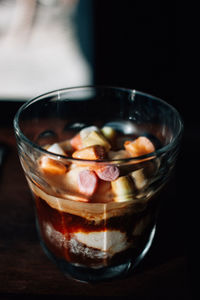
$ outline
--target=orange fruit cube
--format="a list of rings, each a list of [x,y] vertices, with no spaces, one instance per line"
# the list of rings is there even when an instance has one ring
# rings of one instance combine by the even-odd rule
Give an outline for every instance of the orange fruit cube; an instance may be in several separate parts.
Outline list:
[[[146,137],[145,136],[141,136],[136,139],[132,141],[126,141],[124,144],[125,149],[129,152],[132,157],[135,157],[145,155],[155,151],[155,148],[151,141]]]
[[[73,158],[83,159],[90,160],[102,160],[105,156],[105,150],[103,146],[97,145],[92,146],[86,147],[80,150],[75,151],[72,155]]]
[[[76,134],[70,141],[71,146],[76,150],[80,150],[82,147],[82,139],[80,134]]]
[[[42,171],[42,172],[48,175],[61,175],[66,173],[67,169],[67,168],[64,164],[60,162],[50,158],[46,156],[43,156],[40,161],[40,167]]]

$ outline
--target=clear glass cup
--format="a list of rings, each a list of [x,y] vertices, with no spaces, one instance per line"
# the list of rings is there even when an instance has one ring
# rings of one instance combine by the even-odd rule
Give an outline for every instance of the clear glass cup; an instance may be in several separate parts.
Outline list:
[[[35,202],[36,212],[36,224],[41,244],[45,252],[61,269],[65,274],[75,279],[88,282],[98,281],[125,276],[132,271],[145,255],[151,246],[155,232],[159,203],[158,193],[169,179],[176,162],[183,126],[179,113],[170,105],[160,99],[144,93],[129,89],[110,87],[88,87],[69,88],[50,92],[35,98],[22,105],[14,118],[14,127],[17,141],[19,157]],[[70,141],[80,130],[91,125],[112,127],[119,137],[118,147],[120,150],[125,140],[144,136],[151,140],[155,147],[155,151],[138,157],[121,158],[116,156],[112,159],[105,158],[101,160],[86,160],[72,157],[66,154],[71,146]],[[86,196],[77,187],[79,172],[86,169],[94,172],[101,167],[113,167],[119,171],[117,179],[110,181],[98,179],[98,186],[92,194]],[[41,165],[48,159],[58,168],[58,172],[45,172]],[[55,143],[60,144],[66,153],[54,153],[57,151],[48,150],[48,146]]]

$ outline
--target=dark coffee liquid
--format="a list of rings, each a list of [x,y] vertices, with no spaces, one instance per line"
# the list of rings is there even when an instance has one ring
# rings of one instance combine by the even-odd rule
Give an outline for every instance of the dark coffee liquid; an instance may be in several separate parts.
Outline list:
[[[46,201],[37,196],[36,197],[36,207],[41,236],[50,252],[52,253],[58,258],[64,259],[68,262],[75,263],[80,265],[96,267],[101,266],[114,265],[124,261],[131,257],[136,257],[141,251],[148,240],[149,234],[152,229],[154,222],[154,206],[151,205],[143,211],[138,213],[131,213],[102,220],[97,222],[52,208]],[[76,239],[75,234],[78,232],[86,233],[107,231],[116,230],[125,235],[126,239],[127,247],[121,251],[117,252],[113,255],[109,255],[107,252],[97,248],[89,247]],[[137,228],[144,220],[144,227],[138,234]]]

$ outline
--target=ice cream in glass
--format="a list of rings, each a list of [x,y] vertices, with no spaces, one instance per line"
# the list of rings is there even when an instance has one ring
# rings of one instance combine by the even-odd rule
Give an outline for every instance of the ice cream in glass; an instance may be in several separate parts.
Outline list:
[[[147,94],[128,89],[107,87],[81,87],[60,90],[48,93],[29,101],[22,106],[15,117],[14,124],[20,160],[29,186],[35,201],[36,215],[36,224],[41,244],[47,254],[62,270],[65,274],[78,280],[91,282],[126,276],[132,271],[145,255],[150,247],[155,233],[159,203],[158,194],[169,179],[176,161],[182,132],[182,123],[178,112],[171,106],[162,100]]]

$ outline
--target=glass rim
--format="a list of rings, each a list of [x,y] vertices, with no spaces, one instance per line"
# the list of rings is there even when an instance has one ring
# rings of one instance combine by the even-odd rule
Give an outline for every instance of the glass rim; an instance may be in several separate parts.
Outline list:
[[[133,162],[137,163],[142,162],[148,159],[149,160],[158,157],[172,149],[176,146],[181,138],[183,130],[183,121],[179,113],[176,108],[162,99],[151,94],[134,89],[127,88],[114,86],[96,85],[85,85],[83,86],[79,86],[63,88],[58,89],[47,92],[39,95],[35,97],[28,100],[19,108],[14,117],[13,123],[16,136],[20,138],[24,142],[34,148],[41,153],[51,155],[59,159],[61,158],[67,161],[73,162],[98,163],[114,163],[118,162],[122,163]],[[166,106],[176,115],[179,122],[179,130],[170,142],[162,147],[159,148],[153,152],[135,157],[131,157],[127,158],[119,159],[89,160],[85,159],[74,158],[63,155],[57,154],[49,151],[40,146],[36,143],[33,142],[25,136],[20,128],[19,123],[19,118],[22,112],[29,106],[39,100],[44,99],[45,96],[49,96],[59,92],[69,92],[79,90],[83,90],[90,89],[102,89],[109,90],[122,91],[136,95],[145,96],[154,100],[161,103]]]

